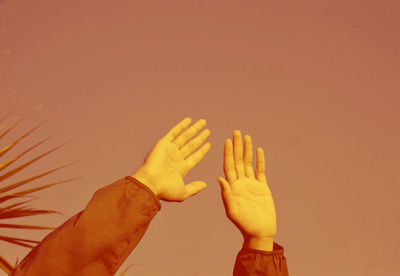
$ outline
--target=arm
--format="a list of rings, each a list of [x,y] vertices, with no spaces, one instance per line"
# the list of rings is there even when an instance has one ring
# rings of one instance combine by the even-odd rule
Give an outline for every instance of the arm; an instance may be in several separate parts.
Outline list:
[[[23,260],[11,275],[61,275],[113,275],[136,246],[146,231],[151,220],[161,207],[157,198],[145,185],[130,177],[126,177],[100,189],[96,192],[85,209],[68,220],[44,238]]]
[[[242,139],[240,131],[235,131],[233,137],[233,142],[229,139],[225,140],[224,151],[224,171],[226,179],[219,177],[218,181],[221,187],[221,193],[227,216],[237,227],[243,235],[243,246],[237,256],[233,274],[235,276],[259,275],[272,276],[288,276],[286,260],[283,254],[283,248],[279,245],[274,243],[274,238],[276,234],[276,215],[272,195],[266,181],[265,170],[265,160],[262,148],[257,148],[257,157],[255,175],[254,174],[252,164],[252,144],[250,136],[246,135],[244,141],[244,155],[243,152]]]
[[[206,123],[205,120],[200,120],[191,127],[185,130],[191,122],[190,118],[186,118],[159,140],[141,168],[132,175],[119,180],[98,190],[84,210],[71,218],[43,239],[41,243],[30,252],[10,275],[20,276],[41,275],[83,275],[109,276],[114,274],[133,250],[143,236],[152,219],[161,208],[159,200],[182,201],[206,187],[205,182],[197,181],[185,185],[182,178],[204,157],[210,148],[210,144],[206,143],[199,150],[195,151],[209,136],[209,131],[205,130],[199,135],[191,140]]]

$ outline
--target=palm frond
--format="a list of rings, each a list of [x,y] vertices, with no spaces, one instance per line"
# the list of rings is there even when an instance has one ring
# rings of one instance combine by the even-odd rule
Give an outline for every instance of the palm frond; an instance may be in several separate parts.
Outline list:
[[[7,273],[9,273],[13,268],[13,266],[9,263],[8,263],[6,259],[4,259],[0,254],[0,269],[1,269]]]
[[[18,206],[22,205],[31,201],[33,200],[31,199],[29,200],[23,201],[15,203],[9,205],[4,207],[0,207],[0,213],[2,213],[8,210]]]
[[[22,208],[15,208],[9,209],[0,213],[0,219],[8,219],[13,218],[30,216],[35,215],[45,214],[58,213],[58,212],[50,210],[41,210],[24,207],[20,207]]]
[[[34,149],[54,136],[56,135],[54,134],[40,141],[34,145],[23,152],[12,158],[7,161],[0,164],[0,171],[1,171],[16,161],[22,157],[30,151]],[[12,144],[8,146],[2,149],[2,151],[0,148],[0,157],[11,148],[14,146]]]
[[[68,141],[49,150],[27,161],[23,161],[22,165],[17,165],[0,176],[0,219],[11,219],[38,215],[59,213],[53,210],[31,208],[28,204],[35,198],[31,193],[74,180],[82,177],[77,177],[35,186],[21,190],[16,190],[36,180],[73,164],[77,161],[71,162],[66,164],[23,179],[5,186],[1,185],[12,176],[19,175],[24,169],[72,141]],[[15,110],[18,104],[16,104],[2,116],[0,116],[0,130],[4,130],[0,134],[0,140],[10,133],[26,119],[43,106],[39,105],[25,115],[8,119]],[[0,162],[0,171],[4,171],[24,158],[28,153],[37,148],[59,133],[60,131],[50,136],[43,139],[11,158],[9,158],[5,161]],[[29,130],[9,144],[0,148],[0,158],[12,149],[17,147],[18,143],[27,138],[36,130],[61,113],[56,112]],[[0,241],[28,248],[32,248],[39,242],[33,240],[5,235],[0,235]],[[16,223],[10,223],[0,223],[0,228],[15,229],[23,229],[28,231],[39,230],[49,230],[54,229],[53,227],[34,225],[28,225]],[[0,258],[0,269],[8,273],[15,268],[2,256]],[[4,104],[13,93],[13,92],[0,100],[0,105]],[[12,203],[5,204],[8,200]],[[11,200],[17,200],[15,203]]]
[[[72,141],[68,141],[38,156],[25,163],[10,171],[0,176],[0,181],[2,181],[15,174],[19,172],[33,163],[47,155],[54,151],[71,142]]]
[[[0,240],[10,243],[26,247],[30,248],[34,248],[34,246],[28,243],[32,243],[37,244],[40,243],[37,241],[26,239],[17,238],[5,236],[0,235]]]
[[[83,176],[79,177],[77,177],[64,180],[55,182],[45,185],[29,189],[18,192],[12,194],[6,195],[0,197],[0,203],[2,203],[8,200],[20,197],[24,197],[24,195],[33,193],[34,192],[44,189],[63,183],[71,181],[82,178]],[[22,185],[17,185],[20,186]]]
[[[5,115],[2,115],[4,116],[0,118],[0,123],[4,121],[9,115],[11,115],[14,110],[15,110],[19,103],[15,104]],[[2,125],[1,124],[0,129],[2,128],[6,125],[8,124],[6,123]]]
[[[0,224],[0,228],[6,228],[23,229],[41,230],[49,230],[56,229],[53,227],[47,227],[31,225],[27,225],[13,224]]]
[[[40,109],[44,106],[40,105],[38,105],[31,111],[23,116],[9,128],[2,134],[0,135],[0,139],[4,137],[12,130],[16,127],[25,119],[31,115],[31,114]]]
[[[0,189],[0,194],[4,193],[10,190],[17,188],[30,182],[37,179],[47,175],[64,168],[72,164],[76,163],[77,162],[72,162],[67,164],[45,172],[29,178],[25,179],[13,184],[11,184],[5,187],[1,188]],[[75,177],[74,179],[76,179]]]
[[[52,116],[43,121],[20,137],[14,141],[14,142],[0,150],[0,157],[4,154],[11,149],[21,141],[24,139],[32,133],[41,126],[43,125],[51,119],[61,113],[59,111]],[[25,153],[42,143],[47,140],[56,135],[57,133],[43,140],[39,143],[33,147],[32,147],[28,150],[23,153]]]

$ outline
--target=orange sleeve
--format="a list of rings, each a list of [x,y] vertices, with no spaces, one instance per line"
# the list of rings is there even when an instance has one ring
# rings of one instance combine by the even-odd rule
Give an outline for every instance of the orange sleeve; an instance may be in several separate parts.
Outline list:
[[[56,275],[60,276],[69,275],[90,275],[103,276],[114,275],[136,246],[146,231],[152,219],[161,208],[159,200],[149,188],[134,178],[128,176],[98,190],[94,195],[84,210],[72,217],[44,238],[22,261],[10,275],[18,276],[23,275]]]

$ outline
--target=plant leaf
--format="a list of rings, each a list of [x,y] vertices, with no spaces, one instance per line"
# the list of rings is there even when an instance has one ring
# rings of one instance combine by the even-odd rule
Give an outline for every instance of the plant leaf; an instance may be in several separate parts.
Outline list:
[[[0,255],[0,269],[1,269],[7,273],[8,273],[15,268],[9,263]]]
[[[61,113],[59,112],[58,112],[54,114],[40,123],[36,126],[27,132],[17,139],[12,143],[8,146],[7,146],[0,150],[0,157],[17,144],[28,136],[51,119],[55,117]],[[56,133],[39,143],[37,145],[41,144],[44,141],[54,136],[59,133]],[[33,148],[36,146],[32,147]]]
[[[76,161],[74,161],[72,162],[67,164],[51,170],[45,172],[35,176],[25,179],[13,184],[11,184],[5,187],[0,189],[0,194],[16,188],[28,183],[34,180],[44,176],[61,169],[70,165],[74,163],[76,163]]]
[[[9,177],[20,171],[31,164],[47,155],[52,152],[71,142],[72,141],[69,141],[56,147],[46,152],[18,167],[0,176],[0,182]]]
[[[20,197],[21,196],[15,195],[6,195],[8,196],[4,196],[0,197],[0,203],[4,202],[8,200]]]
[[[0,122],[4,121],[16,108],[19,103],[18,103],[14,105],[1,119],[0,117]],[[6,125],[8,124],[6,122],[0,129]]]
[[[25,190],[12,194],[7,195],[0,197],[0,203],[7,201],[7,200],[15,198],[24,196],[26,194],[32,193],[49,187],[67,182],[81,178],[83,177],[81,176],[82,177],[77,177],[68,179],[61,181],[55,182],[45,185],[29,189]]]
[[[33,146],[29,148],[23,152],[19,154],[15,157],[1,164],[0,165],[0,171],[7,167],[23,156],[27,153],[33,149],[37,147],[41,144],[55,136],[61,132],[58,132],[44,139],[37,143]],[[17,142],[18,144],[18,141],[15,142],[7,146],[0,150],[0,157],[13,147],[14,147]]]
[[[53,227],[47,227],[41,226],[29,225],[11,224],[0,224],[0,228],[9,228],[22,229],[26,229],[43,230],[49,230],[56,229]]]
[[[0,214],[5,211],[9,209],[11,209],[15,207],[19,206],[28,202],[32,200],[27,200],[25,201],[24,201],[12,204],[5,207],[1,207],[0,210]]]
[[[30,115],[34,112],[40,109],[41,107],[42,109],[42,105],[37,105],[39,106],[36,106],[33,110],[26,114],[22,117],[16,122],[7,130],[2,134],[0,135],[0,139],[2,138],[9,132],[13,129],[20,123]]]
[[[29,208],[13,208],[15,209],[10,209],[7,211],[1,212],[0,215],[0,219],[8,219],[13,218],[30,216],[35,215],[43,214],[60,213],[55,211],[49,210],[37,210]]]
[[[0,240],[4,240],[3,241],[18,245],[30,248],[34,248],[35,247],[27,243],[40,243],[37,241],[32,240],[17,238],[4,236],[0,236]]]

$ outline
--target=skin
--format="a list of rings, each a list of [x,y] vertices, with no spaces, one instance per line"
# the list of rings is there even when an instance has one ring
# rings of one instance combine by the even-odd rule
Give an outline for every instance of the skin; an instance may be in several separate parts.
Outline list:
[[[149,187],[160,200],[169,201],[181,202],[191,196],[195,195],[207,186],[205,182],[201,181],[194,181],[185,185],[183,177],[201,161],[211,148],[210,143],[206,143],[196,151],[196,149],[206,141],[210,134],[210,130],[206,129],[199,134],[200,130],[204,128],[207,120],[201,119],[187,129],[191,122],[191,118],[187,117],[175,126],[163,137],[159,140],[146,159],[142,167],[136,172],[132,176]]]
[[[252,144],[251,137],[246,135],[244,141],[244,155],[243,152],[242,139],[240,131],[236,130],[233,135],[233,142],[229,139],[226,140],[224,146],[224,171],[226,179],[220,177],[217,179],[221,187],[221,193],[227,216],[238,228],[242,234],[244,239],[243,247],[269,251],[273,251],[273,241],[276,234],[276,215],[272,195],[266,181],[265,168],[265,159],[263,149],[259,147],[257,153],[255,175],[252,165]]]
[[[221,177],[216,178],[221,188],[221,194],[227,216],[238,228],[242,234],[244,241],[242,246],[267,251],[272,251],[274,238],[276,234],[276,213],[271,193],[266,181],[265,170],[265,160],[262,147],[257,149],[256,167],[255,174],[252,165],[252,142],[250,136],[246,135],[244,141],[244,151],[240,131],[236,130],[233,135],[233,142],[229,139],[225,140],[224,151],[224,167],[225,179]],[[201,161],[211,148],[210,142],[203,144],[210,135],[210,130],[206,129],[200,132],[206,125],[206,121],[202,118],[189,127],[192,119],[188,117],[169,130],[167,134],[159,140],[147,157],[143,165],[132,176],[150,188],[160,200],[181,202],[203,190],[207,185],[202,181],[194,181],[185,185],[183,177]]]

